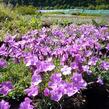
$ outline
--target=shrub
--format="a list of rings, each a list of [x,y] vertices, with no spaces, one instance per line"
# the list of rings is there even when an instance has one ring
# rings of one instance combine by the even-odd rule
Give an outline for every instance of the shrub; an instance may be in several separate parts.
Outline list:
[[[4,4],[0,4],[0,22],[5,22],[3,21],[9,20],[10,21],[14,19],[16,15],[17,14],[12,11],[12,7],[10,6],[5,6]]]
[[[30,5],[31,6],[19,6],[15,8],[15,12],[16,10],[18,14],[25,15],[35,15],[36,13],[37,8],[34,7]]]
[[[11,22],[9,21],[4,22],[3,26],[4,28],[4,30],[2,30],[11,34],[23,34],[27,32],[29,30],[33,29],[37,29],[41,27],[41,23],[40,19],[35,18],[37,17],[26,18],[22,16],[20,16],[21,18],[19,19],[15,19],[12,21]]]

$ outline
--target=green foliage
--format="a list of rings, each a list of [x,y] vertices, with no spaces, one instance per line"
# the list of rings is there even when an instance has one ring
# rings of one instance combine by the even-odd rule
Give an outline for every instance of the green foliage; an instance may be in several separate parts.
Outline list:
[[[96,0],[96,3],[101,3],[106,2],[106,0]]]
[[[24,89],[28,87],[29,87],[31,79],[31,74],[29,70],[25,65],[23,62],[17,63],[15,63],[11,60],[9,60],[8,63],[8,67],[4,69],[0,69],[0,83],[4,81],[12,81],[13,85],[14,85],[14,89],[8,94],[7,98],[9,98],[19,100],[20,97],[23,96],[24,96]],[[3,96],[0,96],[1,99]]]
[[[38,101],[40,102],[37,101],[36,107],[39,109],[57,109],[61,107],[61,104],[50,100],[50,98],[44,96],[40,97],[43,98]]]
[[[48,15],[46,16],[53,14],[66,14],[63,12],[47,12],[42,14],[45,16]]]
[[[63,20],[61,23],[60,21],[58,25],[66,27],[64,26],[66,26],[71,24],[72,22],[68,20]]]
[[[5,28],[6,30],[7,31],[12,34],[14,34],[18,33],[23,34],[27,32],[28,30],[35,29],[39,28],[41,24],[40,21],[40,19],[37,20],[34,16],[29,18],[27,17],[29,16],[23,17],[22,15],[21,19],[17,20],[15,19],[11,22],[7,21],[4,23],[4,27],[7,27]]]
[[[102,19],[99,23],[97,22],[93,19],[92,20],[92,24],[97,27],[104,25],[105,25],[108,23],[104,20],[106,19]]]
[[[18,7],[12,8],[11,6],[7,6],[2,4],[0,4],[0,39],[1,41],[6,33],[15,34],[23,34],[27,32],[29,30],[33,29],[37,29],[41,27],[40,13],[39,15],[39,13],[35,13],[36,8],[35,8],[31,6],[27,7],[27,12],[26,10],[26,6],[22,7]],[[32,15],[27,15],[30,14]],[[33,15],[34,14],[36,15]]]
[[[88,9],[90,9],[94,10],[95,8],[95,6],[94,5],[90,5],[89,4]]]
[[[15,12],[16,10],[18,14],[25,15],[35,15],[36,13],[36,8],[31,5],[29,6],[19,6],[15,8]]]
[[[97,27],[99,27],[99,25],[96,21],[92,19],[92,24],[96,26]]]
[[[103,4],[102,5],[98,5],[94,8],[97,10],[104,9],[109,9],[109,4]]]
[[[0,22],[5,22],[3,21],[9,20],[10,21],[14,19],[16,15],[17,14],[12,11],[12,7],[11,6],[7,6],[3,4],[0,4]]]

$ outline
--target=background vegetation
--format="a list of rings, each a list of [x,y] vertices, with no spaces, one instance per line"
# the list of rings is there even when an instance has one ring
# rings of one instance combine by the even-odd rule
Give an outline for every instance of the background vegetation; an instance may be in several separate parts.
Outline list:
[[[17,7],[17,6],[13,8],[11,5],[7,5],[7,6],[3,4],[0,4],[0,40],[2,40],[5,34],[9,33],[14,35],[16,34],[20,34],[20,35],[25,33],[30,30],[37,29],[41,27],[41,22],[40,17],[38,17],[39,16],[37,12],[35,12],[36,10],[36,8],[32,6],[21,6]],[[37,18],[36,17],[37,15]]]
[[[10,3],[14,5],[12,6],[21,5],[31,5],[42,8],[50,9],[59,8],[59,9],[62,8],[62,9],[65,8],[73,8],[77,7],[93,9],[109,9],[109,0],[2,0],[0,1],[6,3],[4,4],[8,4]]]

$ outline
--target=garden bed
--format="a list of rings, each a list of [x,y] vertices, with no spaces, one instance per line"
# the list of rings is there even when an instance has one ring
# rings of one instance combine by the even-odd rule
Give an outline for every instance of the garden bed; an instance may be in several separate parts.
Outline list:
[[[26,109],[24,108],[31,109],[108,109],[109,107],[109,47],[109,28],[106,26],[82,25],[74,25],[72,24],[65,27],[58,26],[49,28],[45,27],[39,30],[33,30],[22,36],[18,37],[17,35],[13,36],[8,34],[4,40],[0,44],[0,109]]]

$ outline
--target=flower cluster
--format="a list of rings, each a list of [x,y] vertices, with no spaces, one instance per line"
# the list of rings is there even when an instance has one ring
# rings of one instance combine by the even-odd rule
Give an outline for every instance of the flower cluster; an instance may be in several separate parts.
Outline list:
[[[6,68],[7,66],[7,64],[5,60],[4,59],[0,59],[0,68]]]
[[[0,109],[9,109],[10,107],[9,103],[3,100],[1,101],[0,102]]]
[[[106,27],[102,27],[96,28],[95,26],[91,25],[80,25],[82,26],[73,25],[64,27],[43,28],[40,30],[34,30],[18,38],[14,36],[7,35],[3,43],[0,47],[0,68],[6,68],[7,64],[6,65],[6,60],[10,59],[10,58],[15,61],[12,62],[18,62],[23,61],[27,67],[31,70],[32,74],[31,83],[30,87],[24,90],[24,92],[28,94],[28,96],[36,96],[40,93],[44,93],[45,96],[49,96],[52,100],[59,101],[63,96],[64,95],[72,96],[76,93],[83,89],[87,86],[87,84],[83,78],[82,76],[84,73],[88,74],[95,73],[94,71],[93,73],[93,68],[97,66],[100,70],[101,71],[105,71],[109,70],[109,59],[108,61],[109,53],[109,29]],[[0,86],[0,94],[7,95],[7,94],[12,88],[10,84],[5,83],[1,83]],[[25,105],[30,104],[25,108],[31,109],[34,107],[30,105],[31,101],[27,99],[25,99],[25,101],[20,105],[20,109],[24,109]],[[41,84],[45,84],[44,81],[46,81],[47,82],[45,87],[41,89]],[[102,81],[100,77],[99,76],[97,82],[102,83]],[[43,76],[47,74],[48,75],[47,80]]]
[[[13,88],[13,86],[11,82],[7,81],[0,84],[0,94],[3,94],[5,97]]]
[[[31,105],[32,100],[28,99],[30,98],[25,98],[24,103],[23,101],[20,105],[20,108],[18,109],[33,109],[33,105]]]
[[[75,73],[71,79],[71,80],[70,82],[66,82],[66,81],[62,79],[62,75],[60,73],[56,73],[52,75],[50,79],[50,82],[48,84],[48,89],[47,87],[44,91],[44,95],[47,96],[51,96],[51,99],[58,102],[61,98],[63,95],[73,96],[75,93],[79,92],[80,89],[85,88],[87,84],[83,79],[81,74]]]

